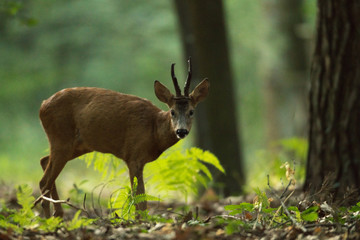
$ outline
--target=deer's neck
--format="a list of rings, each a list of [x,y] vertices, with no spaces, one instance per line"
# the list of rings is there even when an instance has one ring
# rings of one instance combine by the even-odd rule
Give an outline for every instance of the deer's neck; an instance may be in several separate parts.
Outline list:
[[[179,139],[177,138],[172,126],[170,112],[160,111],[158,117],[156,127],[156,131],[158,147],[160,154],[167,149],[176,143]]]

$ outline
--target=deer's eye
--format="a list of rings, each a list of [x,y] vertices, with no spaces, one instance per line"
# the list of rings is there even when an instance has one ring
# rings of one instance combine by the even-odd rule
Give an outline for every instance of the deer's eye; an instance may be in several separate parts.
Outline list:
[[[190,116],[193,116],[194,114],[194,110],[190,110],[189,113]]]
[[[171,116],[175,117],[173,116],[175,116],[175,111],[173,110],[171,110]]]

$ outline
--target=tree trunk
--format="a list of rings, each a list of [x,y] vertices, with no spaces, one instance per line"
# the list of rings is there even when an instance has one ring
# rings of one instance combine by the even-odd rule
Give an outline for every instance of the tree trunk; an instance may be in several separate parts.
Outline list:
[[[317,38],[311,72],[310,115],[309,146],[306,181],[303,188],[313,194],[320,189],[325,179],[328,180],[334,199],[340,199],[350,187],[358,188],[357,193],[359,193],[360,183],[360,26],[360,2],[355,0],[342,1],[338,0],[318,0],[318,9]]]
[[[198,145],[204,149],[208,149],[214,153],[220,160],[226,171],[226,175],[215,175],[215,182],[223,184],[222,190],[225,196],[241,193],[241,188],[244,183],[244,177],[242,165],[242,156],[238,134],[238,123],[235,104],[233,80],[231,71],[226,31],[222,1],[190,0],[175,0],[176,9],[178,14],[179,24],[186,56],[191,56],[194,64],[194,80],[199,81],[201,77],[208,77],[210,81],[210,94],[207,100],[199,106],[197,110],[196,125]]]

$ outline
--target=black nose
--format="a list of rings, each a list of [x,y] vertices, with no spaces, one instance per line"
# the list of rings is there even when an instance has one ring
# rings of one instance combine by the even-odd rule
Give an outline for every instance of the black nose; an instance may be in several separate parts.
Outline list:
[[[183,138],[187,136],[189,132],[187,131],[189,130],[183,129],[179,129],[175,131],[177,132],[176,133],[178,137],[182,139]]]

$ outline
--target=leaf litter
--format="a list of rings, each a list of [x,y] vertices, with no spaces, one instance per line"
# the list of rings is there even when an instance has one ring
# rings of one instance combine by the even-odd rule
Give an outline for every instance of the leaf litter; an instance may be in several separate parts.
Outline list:
[[[33,201],[34,197],[26,199],[26,196],[13,193],[9,194],[10,188],[1,185],[2,192],[0,198],[0,239],[156,239],[163,240],[174,239],[178,240],[189,239],[360,239],[360,202],[346,207],[333,205],[326,202],[309,201],[303,192],[293,190],[286,194],[276,191],[269,186],[269,191],[265,192],[258,189],[252,194],[244,196],[221,199],[213,197],[208,199],[204,198],[189,205],[171,202],[149,202],[149,212],[139,219],[126,220],[113,217],[103,216],[91,219],[79,209],[67,208],[65,219],[73,219],[69,221],[44,220],[38,216],[40,208],[35,207],[32,214],[29,210],[29,200]],[[20,215],[24,217],[18,222],[14,217]],[[23,204],[23,208],[19,208],[19,202]],[[23,191],[28,193],[28,189],[23,188]],[[34,220],[28,222],[28,218]],[[46,223],[49,228],[44,227]]]

